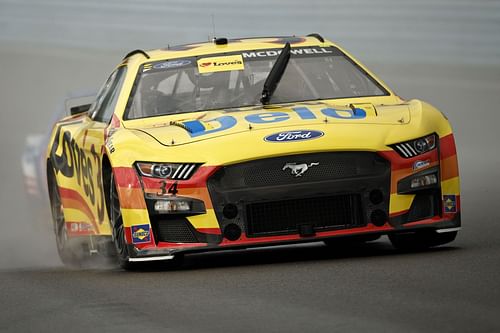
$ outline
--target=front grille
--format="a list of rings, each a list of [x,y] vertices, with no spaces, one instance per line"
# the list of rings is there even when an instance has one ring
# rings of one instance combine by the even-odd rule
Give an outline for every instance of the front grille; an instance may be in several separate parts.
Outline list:
[[[323,153],[296,155],[286,156],[252,161],[223,168],[221,172],[218,187],[225,189],[233,189],[251,187],[261,187],[275,185],[279,185],[296,184],[348,178],[371,176],[384,174],[387,169],[386,161],[376,154],[368,152],[339,152],[335,153]],[[293,173],[293,166],[302,166],[301,171],[305,164],[307,170],[299,175]]]
[[[190,243],[198,242],[195,233],[190,225],[189,221],[183,217],[171,218],[166,218],[156,217],[153,222],[153,228],[155,233],[155,237],[158,242]]]
[[[298,199],[257,203],[253,203],[246,206],[246,227],[248,236],[263,236],[268,235],[297,233],[302,225],[310,225],[317,231],[332,229],[338,229],[363,225],[363,214],[361,208],[361,201],[359,195],[337,195],[324,197]]]
[[[365,225],[370,218],[372,211],[381,210],[388,214],[389,210],[390,180],[390,163],[375,152],[325,152],[281,156],[249,161],[222,167],[208,179],[207,183],[215,213],[222,231],[229,224],[236,224],[249,236],[298,233],[304,236],[313,229],[319,230],[336,229]],[[374,203],[370,201],[369,194],[375,190],[381,192],[381,199]],[[299,168],[289,168],[289,164],[299,165]],[[232,208],[233,214],[228,214],[228,207]],[[305,163],[307,170],[303,171]]]

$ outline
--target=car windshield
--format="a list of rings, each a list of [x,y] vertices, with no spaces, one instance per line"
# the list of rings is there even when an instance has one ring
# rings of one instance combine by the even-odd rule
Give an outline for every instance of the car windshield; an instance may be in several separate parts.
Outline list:
[[[133,119],[215,109],[231,109],[248,106],[259,105],[264,83],[281,49],[269,49],[211,56],[204,56],[147,63],[140,68],[131,96],[131,102],[126,112],[125,119]],[[288,65],[271,99],[270,103],[285,103],[315,100],[389,95],[386,90],[338,49],[333,47],[293,48]]]

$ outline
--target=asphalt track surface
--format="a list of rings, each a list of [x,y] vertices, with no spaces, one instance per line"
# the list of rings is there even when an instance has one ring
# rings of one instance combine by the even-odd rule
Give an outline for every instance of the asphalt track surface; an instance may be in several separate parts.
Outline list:
[[[113,265],[97,265],[79,270],[64,268],[57,259],[53,238],[40,213],[30,211],[30,202],[24,201],[19,161],[26,133],[44,130],[53,108],[61,98],[58,92],[99,84],[120,56],[116,54],[73,53],[64,51],[1,48],[0,99],[2,103],[0,141],[1,162],[0,301],[0,332],[86,332],[91,331],[114,332],[231,332],[282,331],[301,332],[367,331],[380,332],[500,332],[500,221],[498,188],[500,184],[499,136],[500,70],[494,67],[446,65],[410,65],[370,64],[372,68],[403,97],[421,97],[445,111],[453,123],[457,140],[462,180],[463,228],[456,241],[447,246],[420,252],[404,253],[393,250],[386,238],[362,246],[331,250],[321,243],[187,256],[181,269],[170,270],[158,265],[139,272],[126,272]]]

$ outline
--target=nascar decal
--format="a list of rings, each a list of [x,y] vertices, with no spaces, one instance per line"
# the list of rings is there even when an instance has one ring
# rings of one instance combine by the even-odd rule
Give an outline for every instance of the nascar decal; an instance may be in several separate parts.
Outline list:
[[[241,55],[233,55],[231,56],[224,56],[204,58],[200,59],[197,61],[199,73],[221,72],[226,71],[239,70],[243,70],[244,66],[243,59]]]
[[[132,241],[134,244],[143,243],[147,243],[151,241],[150,226],[149,224],[145,224],[141,225],[135,225],[131,227]]]
[[[176,125],[186,129],[191,137],[197,137],[214,133],[232,128],[237,124],[237,119],[230,115],[226,115],[208,120],[191,120],[175,122]],[[290,109],[298,115],[301,120],[311,120],[320,119],[325,117],[329,118],[346,119],[362,119],[366,118],[367,114],[363,109],[358,108],[342,110],[331,108],[324,108],[320,110],[321,114],[317,114],[307,107],[296,107]],[[290,113],[280,112],[259,112],[261,113],[250,114],[245,117],[245,121],[255,124],[265,124],[279,122],[285,122],[291,118]]]

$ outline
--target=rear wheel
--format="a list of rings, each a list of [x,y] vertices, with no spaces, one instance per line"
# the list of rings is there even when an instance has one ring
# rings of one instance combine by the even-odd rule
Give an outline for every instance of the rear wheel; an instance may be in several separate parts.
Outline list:
[[[392,244],[396,249],[405,250],[415,250],[424,249],[441,245],[451,242],[455,239],[458,233],[457,231],[452,232],[438,233],[434,230],[423,230],[410,233],[396,233],[388,235],[390,240]]]
[[[62,203],[54,171],[50,167],[49,172],[48,183],[52,217],[57,249],[59,256],[64,265],[72,267],[80,267],[83,261],[88,255],[89,252],[84,250],[85,246],[84,242],[73,241],[68,238]]]

